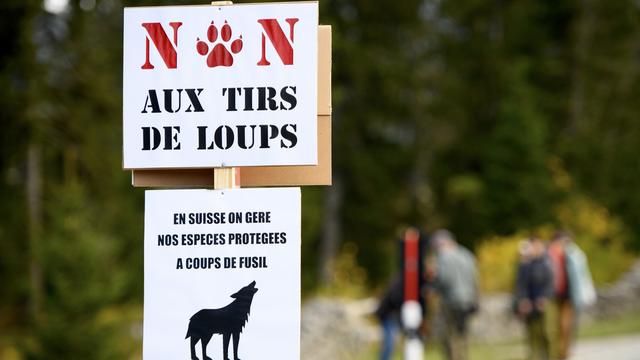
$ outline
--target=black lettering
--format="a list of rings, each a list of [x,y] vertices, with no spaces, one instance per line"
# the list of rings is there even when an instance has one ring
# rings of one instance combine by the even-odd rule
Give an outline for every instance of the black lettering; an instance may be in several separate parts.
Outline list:
[[[166,234],[164,235],[158,235],[158,246],[174,246],[178,245],[178,235],[176,234]]]
[[[185,214],[183,213],[174,213],[174,224],[178,225],[185,224]]]
[[[214,134],[214,141],[217,147],[221,149],[229,149],[233,145],[234,141],[234,134],[231,128],[225,125],[226,126],[221,126],[217,128]],[[224,138],[224,143],[223,140],[223,132],[227,135]]]
[[[281,134],[283,138],[280,143],[281,144],[281,148],[293,148],[297,143],[297,137],[296,133],[297,129],[297,125],[295,124],[285,124],[282,128],[281,130]],[[286,145],[285,141],[286,140],[290,143]],[[293,130],[289,130],[290,127]]]
[[[161,133],[157,128],[153,127],[142,127],[143,137],[143,145],[142,150],[144,151],[149,150],[153,150],[157,149],[160,144],[161,140]],[[152,144],[153,141],[153,146]]]
[[[185,89],[186,94],[187,94],[191,104],[186,110],[185,112],[204,112],[204,110],[199,99],[199,95],[201,94],[204,89],[202,88],[198,88],[200,89]]]
[[[267,100],[268,102],[268,107],[270,111],[278,110],[278,106],[276,100],[273,98],[275,98],[277,93],[275,88],[269,87],[267,88],[268,92],[268,96]]]
[[[244,103],[245,101],[244,107],[244,111],[253,111],[253,88],[251,87],[245,87],[244,90]]]
[[[277,93],[275,88],[269,87],[258,87],[258,106],[257,111],[272,110],[277,110],[278,108],[277,102],[274,99]],[[266,106],[268,102],[268,107]]]
[[[212,149],[214,148],[214,144],[212,141],[208,147],[206,145],[207,131],[208,127],[206,126],[199,126],[197,127],[198,131],[198,150]]]
[[[145,101],[144,107],[143,108],[142,113],[147,113],[147,110],[150,106],[152,114],[153,113],[159,113],[160,111],[159,103],[158,102],[157,95],[155,90],[148,90],[148,95]]]
[[[288,103],[288,108],[282,101],[280,104],[280,109],[283,110],[291,110],[295,108],[297,104],[297,99],[294,95],[296,94],[296,87],[294,86],[287,86],[283,88],[282,88],[280,92],[280,96],[284,102]],[[288,89],[291,89],[291,92],[288,91]]]
[[[269,141],[270,140],[275,139],[278,135],[279,131],[277,127],[274,125],[260,125],[261,133],[261,143],[260,148],[270,148]]]
[[[243,149],[252,149],[255,143],[255,131],[256,125],[250,125],[249,127],[251,130],[251,134],[250,136],[251,140],[251,144],[247,146],[247,140],[246,142],[247,134],[247,126],[245,125],[239,125],[237,126],[238,134],[238,146]]]
[[[223,96],[227,95],[227,102],[228,106],[226,111],[237,111],[236,104],[236,91],[237,89],[239,95],[241,95],[241,89],[239,88],[223,88],[222,90],[222,94]]]
[[[164,94],[164,107],[166,111],[170,113],[174,113],[179,111],[181,107],[181,99],[182,89],[176,89],[176,90],[178,94],[178,105],[177,109],[174,110],[172,106],[173,100],[172,102],[173,98],[172,93],[173,93],[173,89],[165,89],[163,90]]]
[[[180,132],[180,127],[178,126],[166,126],[164,127],[165,137],[165,141],[164,150],[179,150],[180,148],[180,144],[178,140],[178,135]],[[173,143],[176,143],[175,148],[173,144]]]

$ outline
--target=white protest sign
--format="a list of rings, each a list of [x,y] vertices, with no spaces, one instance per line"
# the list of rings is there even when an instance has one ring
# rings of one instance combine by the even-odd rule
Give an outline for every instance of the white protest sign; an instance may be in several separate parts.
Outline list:
[[[301,194],[299,188],[273,188],[268,189],[200,190],[159,190],[146,192],[144,250],[144,319],[143,358],[148,360],[165,359],[284,359],[299,359],[300,321],[300,248]]]
[[[317,165],[317,86],[318,2],[300,2],[293,3],[249,4],[222,6],[180,6],[124,8],[123,107],[123,165],[125,169],[284,165]]]

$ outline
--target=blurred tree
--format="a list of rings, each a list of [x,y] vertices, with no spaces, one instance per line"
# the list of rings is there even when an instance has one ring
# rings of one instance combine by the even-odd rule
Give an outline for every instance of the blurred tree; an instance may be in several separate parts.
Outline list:
[[[33,131],[27,119],[34,96],[33,76],[38,73],[38,68],[34,66],[33,51],[30,41],[30,28],[38,10],[36,1],[5,1],[0,6],[0,39],[3,45],[3,50],[0,54],[0,109],[3,120],[0,124],[0,131],[2,135],[0,159],[0,195],[3,199],[0,214],[3,220],[0,226],[0,281],[3,285],[0,289],[0,314],[14,322],[27,316],[27,310],[19,304],[31,304],[31,315],[35,312],[37,305],[36,295],[41,287],[38,278],[39,273],[33,246],[34,234],[26,225],[28,221],[27,186],[25,185],[27,149],[30,145]],[[29,269],[34,280],[29,291]]]
[[[420,25],[417,17],[420,1],[409,1],[397,6],[365,1],[351,1],[335,0],[321,3],[322,20],[333,25],[333,103],[334,135],[334,177],[340,186],[327,191],[342,193],[336,197],[339,205],[332,203],[339,213],[339,235],[343,242],[352,243],[358,247],[357,260],[365,266],[374,280],[385,277],[395,256],[389,256],[398,226],[409,221],[409,207],[405,206],[410,183],[408,177],[412,170],[411,149],[415,141],[420,140],[415,134],[414,128],[416,111],[409,106],[414,98],[414,90],[407,80],[412,77],[410,67],[414,63],[412,29]],[[330,233],[322,239],[326,242],[334,240],[331,231],[335,224],[325,223],[324,230]],[[334,199],[334,195],[329,195],[327,199]]]
[[[572,46],[572,70],[571,104],[567,125],[559,142],[559,151],[566,160],[567,166],[581,187],[620,216],[633,229],[632,244],[636,249],[640,249],[640,225],[637,220],[640,215],[640,195],[637,190],[640,173],[640,160],[637,140],[640,135],[640,124],[637,120],[640,106],[636,100],[640,92],[640,67],[638,61],[640,27],[638,3],[631,1],[612,2],[600,0],[586,0],[578,2],[573,25],[575,42]]]
[[[137,245],[142,235],[142,207],[141,194],[136,195],[129,185],[127,175],[119,170],[121,141],[120,128],[121,37],[104,38],[104,33],[121,33],[121,9],[115,2],[104,1],[89,9],[86,2],[70,3],[66,11],[59,14],[45,13],[38,1],[4,2],[1,22],[7,29],[9,54],[1,58],[0,82],[3,87],[2,105],[3,117],[12,121],[3,121],[2,163],[2,182],[0,186],[3,201],[0,211],[8,221],[3,221],[0,233],[3,252],[0,256],[0,278],[8,295],[0,297],[0,308],[13,315],[9,326],[30,329],[33,336],[22,344],[30,358],[122,358],[123,354],[109,339],[117,332],[101,323],[100,314],[106,307],[142,297],[142,249]],[[29,298],[31,321],[25,321],[27,312],[21,305]],[[1,323],[8,323],[3,311]]]

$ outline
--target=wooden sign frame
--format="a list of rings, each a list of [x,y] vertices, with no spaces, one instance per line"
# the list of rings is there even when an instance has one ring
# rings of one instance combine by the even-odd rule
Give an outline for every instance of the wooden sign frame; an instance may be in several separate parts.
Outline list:
[[[318,164],[307,166],[268,166],[240,167],[241,174],[239,184],[242,187],[279,186],[332,185],[331,122],[331,26],[321,24],[318,29],[318,121]],[[216,181],[214,168],[200,168],[196,169],[132,169],[132,186],[137,187],[169,187],[173,188],[188,187],[213,187]]]

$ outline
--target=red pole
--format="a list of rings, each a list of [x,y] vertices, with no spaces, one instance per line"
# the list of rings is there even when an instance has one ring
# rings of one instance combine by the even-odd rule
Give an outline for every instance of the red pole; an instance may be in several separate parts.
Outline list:
[[[419,329],[422,319],[422,314],[419,301],[419,277],[420,271],[419,266],[420,262],[419,239],[419,231],[414,228],[410,228],[405,232],[404,245],[404,301],[401,312],[403,324],[405,328],[405,341],[404,360],[422,360],[423,356],[423,345],[419,335]]]
[[[404,247],[404,262],[405,266],[404,271],[404,301],[418,301],[419,293],[419,245],[419,234],[417,230],[413,229],[409,229],[405,232]]]

